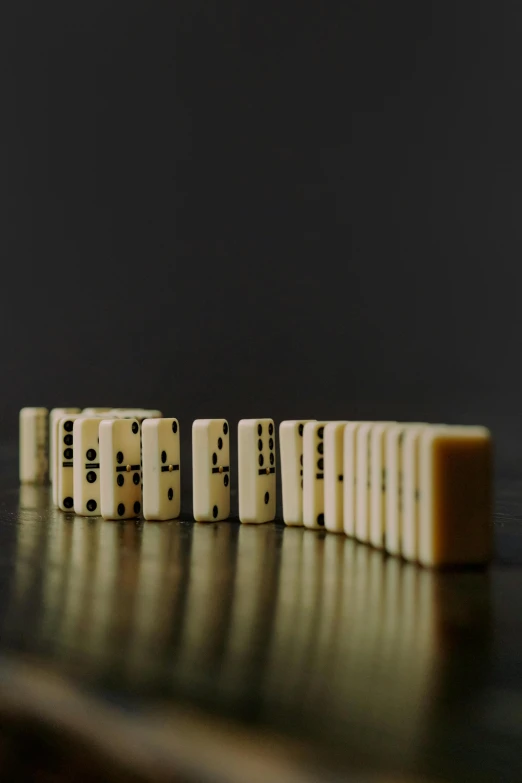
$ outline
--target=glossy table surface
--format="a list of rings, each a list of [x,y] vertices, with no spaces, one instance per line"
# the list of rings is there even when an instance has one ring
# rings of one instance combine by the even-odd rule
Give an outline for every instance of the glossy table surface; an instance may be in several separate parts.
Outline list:
[[[49,489],[18,485],[14,452],[6,448],[0,456],[0,714],[32,709],[41,721],[74,723],[80,713],[77,735],[106,727],[93,746],[117,733],[128,752],[136,726],[140,727],[143,754],[161,736],[164,766],[181,764],[188,779],[202,779],[212,771],[219,780],[268,779],[263,763],[273,763],[269,779],[295,780],[514,780],[522,770],[522,483],[512,478],[497,481],[496,557],[491,569],[430,573],[339,536],[277,525],[242,526],[235,522],[197,524],[186,520],[158,523],[93,521],[61,513],[49,505]],[[152,779],[160,779],[166,768],[152,770],[150,758],[143,759]]]

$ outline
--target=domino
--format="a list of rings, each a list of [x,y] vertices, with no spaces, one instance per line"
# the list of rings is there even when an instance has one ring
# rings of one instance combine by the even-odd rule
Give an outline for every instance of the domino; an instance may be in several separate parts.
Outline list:
[[[242,523],[262,523],[271,521],[275,518],[276,506],[276,472],[275,427],[272,419],[242,419],[238,425],[238,479],[239,501],[239,518]]]
[[[227,519],[230,514],[230,460],[229,427],[228,422],[224,419],[198,419],[193,422],[192,435],[193,493],[193,516],[196,521],[217,521]]]
[[[327,531],[340,533],[344,532],[344,516],[343,511],[344,489],[344,432],[347,421],[329,422],[324,428],[324,523]]]
[[[162,418],[163,415],[161,411],[155,409],[129,408],[120,408],[116,409],[112,409],[111,412],[116,418],[132,418],[137,420],[141,424],[146,419],[153,419]]]
[[[83,410],[81,418],[77,418],[73,424],[74,455],[73,462],[73,490],[74,510],[77,515],[84,516],[100,516],[100,466],[99,443],[99,429],[101,421],[100,417],[86,417]]]
[[[141,488],[140,450],[141,441],[139,423],[134,419],[103,419],[99,425],[100,467],[100,497],[101,515],[106,519],[118,519],[131,518],[140,514],[142,497]]]
[[[316,422],[305,423],[303,438],[303,523],[305,527],[312,529],[324,529],[324,428],[327,422]]]
[[[297,421],[289,420],[281,422],[279,429],[280,457],[282,488],[282,498],[283,518],[286,525],[291,526],[303,526],[303,433],[305,425],[314,419]]]
[[[179,423],[176,418],[166,418],[154,419],[144,419],[142,426],[143,515],[146,520],[166,520],[178,517],[180,513],[180,442]]]
[[[55,429],[55,446],[57,457],[53,485],[53,492],[56,498],[56,505],[63,511],[72,511],[74,504],[74,436],[73,431],[75,419],[81,418],[81,414],[71,413],[64,417],[57,419]]]
[[[394,424],[387,422],[378,422],[372,427],[370,438],[371,438],[370,493],[369,522],[369,544],[378,549],[383,549],[385,542],[386,518],[386,500],[389,478],[389,467],[387,463],[386,434]]]
[[[400,548],[401,555],[407,560],[414,562],[418,560],[419,497],[419,439],[425,425],[410,426],[403,437],[401,473],[402,477],[402,532]]]
[[[113,408],[107,407],[91,407],[89,408],[84,408],[82,411],[82,415],[87,416],[96,416],[100,414],[107,413],[113,410]]]
[[[473,426],[429,426],[421,432],[418,443],[419,455],[419,516],[418,561],[422,566],[439,567],[461,565],[484,565],[491,559],[493,546],[492,495],[492,442],[490,433],[485,427]]]
[[[45,484],[48,479],[48,455],[47,451],[48,441],[48,409],[41,407],[26,407],[20,410],[19,419],[19,477],[21,483]]]
[[[58,484],[58,474],[64,461],[70,461],[74,459],[71,456],[64,458],[64,451],[66,444],[62,441],[67,433],[67,441],[71,441],[68,445],[70,449],[72,443],[73,435],[71,431],[60,436],[58,431],[61,420],[65,417],[72,422],[83,415],[79,413],[77,408],[76,412],[61,413],[61,414],[56,413],[53,417],[52,430],[52,449],[50,452],[50,463],[52,463],[53,469],[52,488],[51,492],[52,502],[54,506],[59,506],[59,498],[60,496]],[[72,486],[68,496],[72,497]]]
[[[420,423],[398,423],[389,427],[385,434],[386,466],[387,474],[385,507],[385,537],[384,548],[389,555],[401,556],[403,523],[403,497],[404,493],[403,484],[403,444],[406,431],[411,428],[420,426]]]
[[[357,484],[356,461],[356,451],[357,433],[360,426],[367,422],[349,422],[344,426],[343,445],[343,525],[345,535],[351,537],[355,537],[356,522],[356,492]]]
[[[49,481],[53,484],[55,466],[57,459],[57,454],[55,446],[55,431],[57,420],[70,413],[79,413],[81,408],[75,407],[64,407],[62,408],[53,408],[49,414]]]

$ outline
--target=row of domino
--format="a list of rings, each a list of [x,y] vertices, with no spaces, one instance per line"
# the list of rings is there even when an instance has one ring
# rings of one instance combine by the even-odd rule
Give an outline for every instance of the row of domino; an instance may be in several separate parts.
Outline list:
[[[485,428],[385,422],[335,422],[283,421],[279,428],[281,459],[283,514],[285,524],[342,533],[406,559],[426,565],[484,563],[491,557],[491,437]],[[142,423],[143,463],[143,514],[146,519],[167,519],[179,516],[179,425],[176,419],[162,419],[159,411],[120,409],[72,409],[64,419],[65,408],[51,411],[50,440],[71,449],[73,440],[82,457],[71,462],[65,452],[53,484],[56,504],[87,516],[100,513],[89,494],[89,481],[101,466],[102,445],[107,444],[106,470],[100,470],[102,515],[110,518],[136,515],[140,510],[138,456],[129,461],[119,447],[128,443],[135,419]],[[275,427],[272,419],[241,420],[238,427],[239,520],[259,524],[275,519],[276,482]],[[226,520],[230,513],[230,475],[229,426],[225,419],[195,420],[192,432],[194,518],[198,521]],[[21,481],[42,481],[42,438],[46,433],[47,409],[23,409],[21,413]],[[100,438],[100,464],[83,461],[85,431],[99,432]],[[71,467],[74,474],[74,500],[59,488]],[[128,491],[117,485],[131,471],[136,488],[128,503]],[[51,467],[60,465],[51,447]]]

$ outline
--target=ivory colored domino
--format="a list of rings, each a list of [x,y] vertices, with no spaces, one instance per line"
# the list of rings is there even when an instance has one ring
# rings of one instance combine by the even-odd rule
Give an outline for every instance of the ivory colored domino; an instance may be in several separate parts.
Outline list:
[[[113,408],[107,407],[91,407],[82,409],[82,415],[87,416],[98,416],[98,414],[107,413],[113,410]]]
[[[48,409],[41,407],[26,407],[20,410],[19,419],[19,477],[21,483],[45,484],[48,479]]]
[[[100,464],[100,497],[101,515],[106,519],[122,519],[135,517],[140,514],[142,497],[141,486],[140,451],[141,442],[139,422],[135,419],[122,418],[101,420],[99,428]]]
[[[303,526],[303,433],[305,424],[313,420],[289,420],[281,422],[279,429],[279,434],[282,496],[283,518],[286,525],[291,526]]]
[[[73,492],[74,510],[77,515],[84,516],[97,516],[101,515],[100,504],[100,463],[99,430],[101,419],[97,416],[86,416],[83,410],[81,417],[74,420],[73,427],[74,452],[73,465]]]
[[[268,417],[263,419],[242,419],[238,425],[238,481],[239,503],[239,518],[242,523],[262,523],[271,521],[275,518],[276,506],[276,469],[275,428],[274,421]]]
[[[141,424],[146,419],[153,419],[162,418],[163,415],[161,411],[154,409],[130,408],[117,408],[110,411],[116,418],[132,418],[137,420]]]
[[[354,537],[356,528],[356,511],[357,467],[356,453],[357,435],[360,426],[369,422],[348,422],[345,426],[343,440],[343,518],[344,534],[350,537]]]
[[[370,512],[372,477],[372,441],[371,434],[375,425],[388,425],[394,422],[362,422],[357,430],[356,441],[356,504],[355,537],[363,543],[370,543]]]
[[[483,426],[432,426],[423,430],[418,441],[420,477],[418,559],[421,565],[431,567],[486,564],[492,558],[493,531],[492,516],[492,444],[490,432]]]
[[[330,422],[324,426],[324,524],[327,531],[340,533],[344,532],[344,515],[343,511],[344,487],[344,432],[347,422],[342,421],[338,422]]]
[[[60,421],[65,418],[72,422],[84,415],[76,411],[54,415],[52,427],[52,450],[50,454],[50,460],[53,465],[53,474],[51,492],[52,501],[55,506],[59,506],[60,491],[58,485],[58,474],[61,469],[63,461],[67,462],[73,460],[73,457],[65,458],[64,451],[67,446],[71,447],[72,443],[64,444],[65,433],[60,437],[59,433]],[[67,434],[70,436],[66,439],[71,441],[73,437],[72,430],[73,424],[71,424],[71,430]],[[67,497],[72,497],[72,489]]]
[[[143,515],[146,520],[166,520],[176,518],[180,515],[180,442],[179,423],[176,418],[152,418],[143,420],[142,429]]]
[[[401,554],[405,559],[414,562],[418,561],[419,527],[419,439],[426,425],[417,425],[407,429],[403,438],[401,471],[402,475],[402,521]]]
[[[390,426],[385,435],[387,481],[386,485],[385,536],[385,551],[395,556],[401,556],[403,521],[403,444],[405,433],[409,428],[421,426],[417,423],[399,423]]]
[[[328,422],[315,421],[305,424],[303,434],[303,523],[305,527],[312,529],[324,529],[324,428]]]
[[[192,433],[193,495],[193,515],[195,520],[200,522],[226,520],[230,514],[230,461],[229,428],[228,422],[224,419],[198,419],[193,422]]]
[[[57,454],[55,444],[56,424],[59,419],[71,413],[75,414],[80,412],[80,408],[76,407],[65,407],[61,408],[53,408],[49,414],[49,481],[53,484],[55,466],[57,461]]]
[[[370,499],[369,518],[370,522],[369,543],[376,548],[380,549],[384,548],[386,523],[386,499],[389,480],[389,467],[387,463],[386,440],[387,433],[395,424],[387,422],[376,422],[373,427],[370,436],[371,440],[370,491]]]
[[[74,437],[73,430],[75,421],[82,416],[78,413],[70,413],[65,416],[57,419],[55,429],[55,442],[56,458],[53,488],[56,498],[56,505],[63,511],[72,511],[74,504]]]

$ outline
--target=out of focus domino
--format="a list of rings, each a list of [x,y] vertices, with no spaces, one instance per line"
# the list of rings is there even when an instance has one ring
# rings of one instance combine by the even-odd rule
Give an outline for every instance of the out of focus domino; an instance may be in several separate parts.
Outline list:
[[[83,410],[81,416],[75,420],[73,426],[74,453],[73,464],[73,496],[75,513],[81,516],[100,516],[100,465],[99,442],[99,427],[102,419],[97,416],[87,416]]]
[[[276,467],[275,428],[274,421],[268,417],[261,419],[242,419],[238,425],[238,482],[239,504],[239,518],[242,523],[265,523],[274,519],[276,510]]]
[[[43,484],[47,482],[48,478],[48,409],[41,407],[26,407],[20,410],[19,419],[19,477],[21,483],[28,483]]]
[[[107,407],[90,407],[82,409],[82,415],[87,416],[98,416],[99,414],[108,413],[114,409]]]
[[[228,422],[224,419],[198,419],[193,422],[192,437],[193,485],[193,516],[196,521],[217,521],[227,519],[230,514],[230,461],[229,428]]]
[[[419,527],[419,510],[420,488],[419,483],[420,477],[419,466],[419,439],[426,425],[410,426],[405,432],[403,437],[401,470],[402,476],[402,533],[400,541],[400,554],[407,560],[414,562],[418,561]]]
[[[305,424],[315,420],[288,420],[281,422],[279,429],[280,460],[283,518],[286,525],[291,526],[303,526],[303,433]]]
[[[344,488],[344,432],[347,422],[342,421],[338,422],[330,422],[324,426],[324,523],[327,531],[340,533],[344,532],[344,516],[343,512]]]
[[[370,452],[371,456],[370,473],[369,543],[376,548],[383,549],[385,541],[386,517],[386,498],[389,480],[389,467],[387,463],[386,440],[387,433],[395,424],[388,422],[376,422],[372,428],[370,436],[371,440]]]
[[[312,529],[324,529],[324,428],[328,422],[308,422],[304,427],[303,442],[303,523],[305,527]]]
[[[154,409],[128,408],[130,409],[122,408],[112,409],[111,412],[116,418],[132,418],[137,420],[141,424],[146,419],[153,419],[162,418],[163,415],[161,411]]]
[[[492,444],[490,432],[486,428],[478,426],[429,426],[421,432],[418,443],[419,459],[419,517],[418,560],[422,566],[436,567],[485,564],[491,559],[493,536],[492,513]]]
[[[177,518],[180,513],[180,443],[179,423],[176,418],[152,418],[143,420],[142,427],[142,460],[143,482],[143,515],[146,520],[165,520]]]
[[[385,435],[387,482],[386,481],[385,542],[384,547],[387,553],[396,556],[400,556],[402,544],[404,492],[403,485],[404,481],[403,466],[403,444],[406,431],[411,428],[421,426],[417,423],[398,423],[389,427]]]
[[[356,479],[355,512],[355,537],[363,543],[367,543],[369,539],[369,507],[371,479],[370,467],[371,465],[371,430],[375,422],[362,422],[357,430],[356,439]]]
[[[140,427],[136,419],[118,419],[101,420],[99,430],[100,462],[100,497],[101,515],[106,519],[119,519],[137,517],[141,511],[141,506]]]
[[[52,408],[49,414],[49,480],[53,484],[55,464],[57,459],[57,455],[55,445],[55,430],[58,419],[71,413],[79,413],[81,408],[75,407],[64,407],[62,408]]]
[[[70,413],[56,421],[55,432],[55,447],[57,460],[55,464],[55,471],[53,485],[53,492],[55,492],[56,504],[62,511],[72,511],[74,504],[74,437],[73,430],[75,420],[81,417],[81,413]]]

